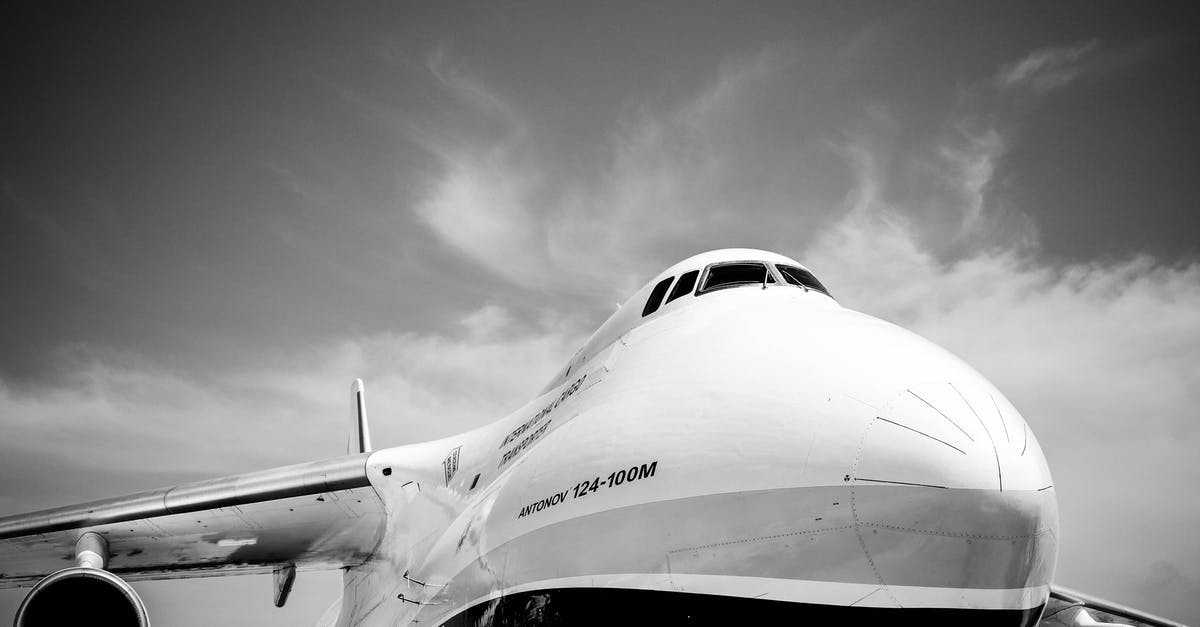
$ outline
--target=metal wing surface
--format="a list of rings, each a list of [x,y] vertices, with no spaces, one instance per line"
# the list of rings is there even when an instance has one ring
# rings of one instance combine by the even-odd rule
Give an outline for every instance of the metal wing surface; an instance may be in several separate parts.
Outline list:
[[[108,543],[109,562],[106,569],[127,580],[162,579],[241,573],[266,573],[281,565],[293,564],[300,570],[329,569],[363,563],[378,545],[385,523],[385,507],[366,476],[366,453],[191,483],[92,502],[0,518],[0,589],[31,585],[52,572],[75,565],[75,541],[86,531],[98,532]]]
[[[1094,625],[1128,625],[1132,627],[1187,627],[1181,623],[1174,621],[1060,586],[1054,584],[1042,619],[1039,624],[1048,627],[1084,627]],[[1086,610],[1086,617],[1079,617],[1081,610]]]

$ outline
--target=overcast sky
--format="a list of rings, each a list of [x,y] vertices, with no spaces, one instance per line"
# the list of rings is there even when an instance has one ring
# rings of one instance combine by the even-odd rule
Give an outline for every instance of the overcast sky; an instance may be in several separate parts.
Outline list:
[[[0,515],[341,454],[345,447],[349,382],[364,377],[377,447],[419,441],[488,423],[527,400],[619,302],[665,266],[706,249],[743,246],[771,249],[806,262],[844,305],[909,327],[967,359],[1010,397],[1042,440],[1063,510],[1058,582],[1174,618],[1200,624],[1200,499],[1200,259],[1200,25],[1192,3],[1044,3],[546,3],[234,4],[93,3],[4,10],[0,125]],[[286,611],[272,609],[269,577],[139,584],[157,626],[313,621],[340,592],[338,575],[302,575]],[[0,620],[14,612],[22,593],[0,592]]]

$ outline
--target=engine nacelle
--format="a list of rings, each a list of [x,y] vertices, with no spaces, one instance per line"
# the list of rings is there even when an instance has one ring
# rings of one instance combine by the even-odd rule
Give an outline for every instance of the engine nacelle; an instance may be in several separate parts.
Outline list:
[[[19,606],[14,623],[14,627],[37,627],[54,625],[95,624],[148,627],[149,621],[145,606],[136,592],[129,584],[117,576],[100,568],[72,567],[52,573],[36,584]]]

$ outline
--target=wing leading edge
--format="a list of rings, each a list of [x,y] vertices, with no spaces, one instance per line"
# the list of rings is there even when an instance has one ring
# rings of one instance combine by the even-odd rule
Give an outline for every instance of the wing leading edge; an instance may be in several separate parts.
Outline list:
[[[278,566],[292,564],[303,570],[335,568],[363,563],[370,556],[381,538],[387,514],[367,475],[366,464],[369,453],[365,453],[186,484],[119,497],[0,518],[0,589],[33,584],[48,574],[75,564],[75,542],[88,530],[100,534],[107,542],[110,559],[106,569],[128,580],[174,578],[271,571]]]
[[[1187,627],[1186,625],[1158,616],[1054,584],[1051,588],[1050,599],[1040,624],[1048,626],[1064,625],[1074,627],[1089,625],[1123,625],[1155,627]],[[1084,618],[1076,615],[1083,610],[1087,610],[1098,613],[1099,617],[1086,614]]]

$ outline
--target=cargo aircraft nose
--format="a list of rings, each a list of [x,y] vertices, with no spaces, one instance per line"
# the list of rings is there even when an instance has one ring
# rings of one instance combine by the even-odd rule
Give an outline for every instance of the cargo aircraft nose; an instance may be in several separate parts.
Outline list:
[[[1036,609],[1045,602],[1056,556],[1057,510],[1051,480],[1040,447],[1017,411],[985,382],[961,379],[909,387],[884,406],[865,428],[851,473],[845,477],[850,489],[855,530],[888,602],[903,606],[950,605]]]
[[[771,338],[745,342],[766,357],[768,374],[788,370],[815,389],[831,391],[815,398],[798,392],[796,414],[817,416],[808,422],[816,435],[809,442],[801,430],[794,446],[805,455],[807,481],[815,486],[826,480],[840,485],[850,507],[845,520],[866,568],[850,573],[839,569],[813,570],[798,564],[805,578],[862,583],[848,604],[871,607],[989,610],[998,624],[1033,625],[1047,599],[1057,553],[1058,515],[1052,479],[1037,439],[1015,407],[977,371],[939,347],[907,331],[858,313],[806,303],[802,296],[779,290],[781,302],[773,313],[762,307],[760,328],[771,329]]]
[[[749,615],[786,622],[890,621],[897,618],[929,625],[1033,625],[1047,599],[1056,554],[1057,514],[1053,485],[1038,443],[1020,415],[995,387],[962,361],[913,333],[841,306],[822,289],[767,276],[762,262],[721,261],[710,266],[688,260],[657,278],[615,315],[555,380],[587,377],[581,408],[557,414],[564,422],[511,473],[518,495],[499,494],[495,511],[510,512],[512,529],[526,533],[543,563],[505,548],[505,581],[596,585],[671,593],[655,597],[663,616],[693,616],[699,608],[718,625]],[[727,266],[753,277],[712,287]],[[637,481],[617,484],[608,474],[637,466]],[[753,259],[754,250],[723,253],[731,259]],[[562,579],[579,564],[588,565],[576,578]],[[676,273],[685,290],[671,288]],[[571,550],[545,551],[560,542]]]

